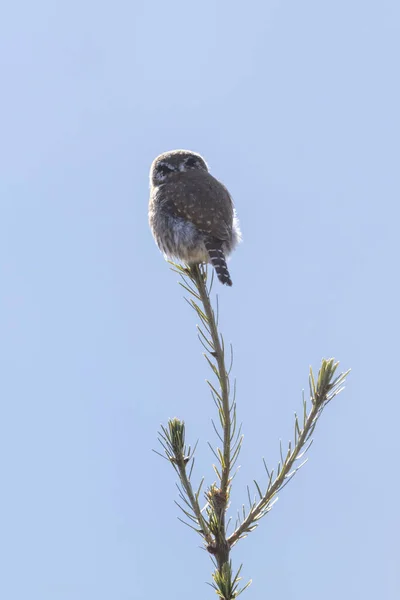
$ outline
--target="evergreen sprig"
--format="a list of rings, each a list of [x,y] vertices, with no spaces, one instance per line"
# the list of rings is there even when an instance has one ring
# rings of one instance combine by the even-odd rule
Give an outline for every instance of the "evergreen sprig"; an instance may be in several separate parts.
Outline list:
[[[204,477],[195,489],[191,484],[197,444],[192,448],[185,443],[185,422],[177,418],[169,419],[167,427],[162,426],[158,436],[165,455],[156,452],[171,463],[179,478],[179,506],[185,518],[180,520],[199,534],[216,567],[211,585],[221,600],[233,600],[249,586],[251,581],[239,590],[241,566],[234,575],[230,558],[231,548],[242,538],[257,527],[260,519],[268,513],[277,499],[278,492],[283,489],[305,463],[306,459],[298,464],[310,448],[315,427],[325,407],[342,390],[345,379],[349,371],[336,375],[339,363],[332,359],[323,359],[316,379],[311,368],[309,374],[310,402],[306,401],[303,393],[303,408],[301,418],[295,413],[293,441],[289,442],[285,454],[280,443],[280,460],[276,470],[269,470],[264,459],[268,480],[264,492],[258,482],[254,480],[258,499],[252,500],[249,485],[247,491],[249,505],[247,512],[244,506],[238,515],[233,533],[228,537],[226,519],[234,468],[238,458],[243,440],[241,429],[237,422],[235,384],[231,390],[230,377],[233,361],[233,352],[230,346],[229,368],[226,364],[225,340],[218,330],[218,298],[215,313],[210,300],[213,278],[207,286],[207,267],[203,265],[185,266],[171,263],[173,271],[180,275],[180,284],[188,295],[186,300],[196,313],[200,323],[197,327],[199,340],[203,347],[206,360],[216,379],[216,383],[206,380],[218,412],[219,426],[212,420],[213,427],[222,446],[214,448],[209,444],[216,461],[213,466],[217,479],[204,492],[205,506],[200,508],[200,499],[204,482]]]

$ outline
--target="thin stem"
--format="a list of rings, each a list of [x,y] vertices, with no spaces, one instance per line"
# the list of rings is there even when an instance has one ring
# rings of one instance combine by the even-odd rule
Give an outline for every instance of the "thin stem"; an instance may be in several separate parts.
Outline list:
[[[190,266],[190,272],[198,290],[203,306],[208,328],[211,336],[213,347],[213,355],[217,364],[217,374],[220,386],[220,406],[222,410],[223,440],[223,447],[221,461],[220,490],[214,488],[210,498],[214,499],[214,511],[217,521],[216,531],[214,531],[215,541],[212,547],[219,571],[223,573],[226,566],[229,562],[230,546],[226,538],[225,516],[228,503],[230,488],[231,446],[231,415],[229,401],[229,384],[228,375],[225,365],[224,351],[218,331],[216,319],[211,304],[204,274],[204,270],[197,265]],[[215,503],[219,504],[216,511]]]
[[[229,401],[229,389],[228,376],[225,365],[225,357],[221,344],[214,313],[207,290],[204,277],[198,265],[191,266],[191,272],[197,286],[207,319],[213,343],[215,358],[217,362],[221,391],[223,416],[224,420],[223,435],[223,457],[224,461],[222,466],[221,481],[221,492],[227,496],[230,480],[231,420]]]
[[[196,498],[193,491],[192,486],[187,475],[186,468],[186,464],[182,455],[182,459],[176,461],[176,465],[178,469],[181,483],[186,493],[193,511],[197,519],[203,535],[208,545],[213,544],[213,537],[210,532],[206,521],[202,516],[200,507]]]

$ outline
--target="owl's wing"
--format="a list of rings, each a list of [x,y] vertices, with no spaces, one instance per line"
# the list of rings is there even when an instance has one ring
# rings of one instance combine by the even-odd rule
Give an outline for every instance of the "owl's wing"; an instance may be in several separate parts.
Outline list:
[[[164,206],[175,216],[188,220],[201,231],[221,241],[230,239],[232,230],[233,214],[233,204],[229,193],[225,186],[207,172],[189,171],[182,174],[169,184],[168,194],[164,195]]]

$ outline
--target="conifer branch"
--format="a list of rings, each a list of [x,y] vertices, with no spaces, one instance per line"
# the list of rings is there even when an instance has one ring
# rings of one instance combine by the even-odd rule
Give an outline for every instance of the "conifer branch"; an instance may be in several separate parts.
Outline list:
[[[293,449],[290,441],[287,453],[284,459],[281,447],[281,460],[278,465],[277,474],[273,480],[274,472],[270,473],[264,461],[269,480],[266,492],[262,494],[259,485],[255,482],[260,498],[259,502],[251,506],[248,514],[227,541],[231,548],[240,538],[257,527],[257,521],[272,509],[273,500],[279,490],[285,486],[305,463],[305,461],[292,470],[295,461],[301,459],[312,444],[311,436],[318,420],[327,404],[343,389],[342,385],[349,371],[345,372],[334,378],[335,373],[339,363],[331,359],[323,359],[316,384],[312,369],[310,368],[309,380],[311,408],[308,414],[306,402],[303,398],[303,424],[301,429],[295,414],[295,441]]]
[[[206,287],[206,272],[197,265],[190,267],[190,272],[196,284],[204,309],[212,340],[213,354],[216,360],[218,370],[217,375],[220,386],[220,396],[209,382],[211,388],[220,399],[222,408],[223,428],[223,454],[221,480],[221,493],[224,497],[228,495],[230,480],[230,471],[231,463],[230,459],[231,429],[231,416],[229,400],[229,378],[225,364],[225,353],[223,343],[223,338],[219,336],[216,319],[211,304],[208,291]]]
[[[311,406],[309,410],[303,396],[303,414],[301,420],[295,413],[294,440],[289,444],[285,455],[280,443],[280,459],[276,473],[264,464],[269,479],[264,493],[258,483],[254,481],[259,500],[252,500],[249,487],[247,487],[249,506],[247,513],[243,505],[242,517],[239,513],[234,532],[228,537],[227,533],[226,514],[229,503],[233,468],[238,458],[243,440],[241,428],[237,423],[235,385],[231,399],[230,378],[233,358],[232,347],[228,370],[226,366],[224,340],[218,329],[218,298],[216,315],[210,301],[211,284],[207,288],[207,267],[203,265],[183,266],[171,263],[173,269],[182,279],[180,284],[188,295],[187,302],[195,311],[201,323],[197,326],[199,340],[204,350],[204,355],[217,380],[217,386],[211,381],[207,381],[219,415],[220,428],[212,421],[213,428],[222,445],[222,449],[210,447],[217,461],[213,467],[219,482],[210,485],[205,492],[206,505],[202,510],[199,503],[204,477],[194,492],[191,481],[195,450],[185,446],[185,423],[178,419],[170,419],[167,427],[162,426],[159,438],[166,458],[177,472],[180,482],[178,489],[181,503],[177,503],[186,518],[180,520],[193,529],[200,535],[216,567],[211,585],[217,593],[219,600],[235,600],[252,582],[239,589],[241,567],[234,575],[230,558],[231,548],[249,532],[256,528],[260,519],[270,511],[277,498],[277,493],[282,490],[306,461],[296,466],[296,462],[302,458],[312,444],[311,437],[324,408],[341,390],[348,371],[335,377],[339,363],[333,359],[323,360],[316,381],[310,367],[309,380]]]
[[[198,500],[202,486],[203,480],[201,482],[196,493],[194,493],[190,479],[193,466],[195,447],[192,452],[190,446],[187,450],[185,443],[185,423],[177,418],[168,420],[168,429],[162,425],[159,434],[159,441],[164,450],[165,457],[157,452],[155,452],[170,462],[178,474],[182,488],[178,488],[180,498],[186,506],[184,509],[178,502],[177,504],[187,518],[199,526],[196,528],[184,521],[189,526],[202,536],[206,544],[213,544],[213,539],[208,525],[202,514]],[[190,463],[192,464],[188,474],[187,468]]]

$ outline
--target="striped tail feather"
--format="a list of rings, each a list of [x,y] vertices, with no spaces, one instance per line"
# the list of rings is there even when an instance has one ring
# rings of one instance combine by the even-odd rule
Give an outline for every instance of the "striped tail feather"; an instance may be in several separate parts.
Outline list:
[[[221,283],[232,287],[232,281],[228,270],[226,261],[225,256],[222,249],[222,243],[214,238],[210,240],[205,241],[205,246],[207,251],[210,258],[211,263],[216,271],[217,276]]]

